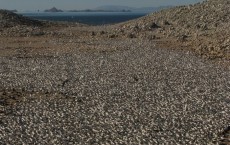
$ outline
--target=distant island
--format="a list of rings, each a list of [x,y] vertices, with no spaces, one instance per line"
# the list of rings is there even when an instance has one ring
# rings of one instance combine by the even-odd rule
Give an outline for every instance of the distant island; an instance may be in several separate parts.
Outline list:
[[[103,9],[99,10],[91,9],[88,9],[84,10],[69,10],[66,12],[133,12],[130,10],[117,10],[119,11],[115,10],[101,10]]]
[[[64,10],[58,9],[55,7],[54,7],[50,9],[45,10],[44,12],[149,12],[149,13],[172,7],[173,6],[168,6],[152,7],[148,7],[136,8],[124,6],[109,5],[107,6],[101,6],[94,9],[77,10]]]
[[[134,12],[145,12],[149,13],[157,11],[164,9],[166,9],[174,6],[167,6],[151,7],[142,7],[138,8],[125,6],[113,5],[104,5],[106,6],[101,6],[94,9],[96,10],[100,10],[109,11],[107,10],[113,11],[117,11],[128,10]]]
[[[55,7],[53,7],[53,8],[45,10],[44,12],[63,12],[63,10],[58,9]]]
[[[52,7],[51,9],[44,10],[44,12],[130,12],[132,11],[127,9],[115,10],[111,10],[105,9],[107,10],[99,9],[92,9],[78,10],[69,10],[63,11],[65,10],[57,9],[56,7]]]

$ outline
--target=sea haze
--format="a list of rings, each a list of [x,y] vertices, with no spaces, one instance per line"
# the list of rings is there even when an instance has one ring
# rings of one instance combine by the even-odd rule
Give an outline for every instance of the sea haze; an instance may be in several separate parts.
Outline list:
[[[55,13],[49,12],[36,12],[32,13],[19,13],[21,14],[28,17],[39,20],[59,21],[77,22],[92,25],[99,25],[112,24],[126,21],[134,19],[147,15],[149,13],[143,12],[59,12]]]

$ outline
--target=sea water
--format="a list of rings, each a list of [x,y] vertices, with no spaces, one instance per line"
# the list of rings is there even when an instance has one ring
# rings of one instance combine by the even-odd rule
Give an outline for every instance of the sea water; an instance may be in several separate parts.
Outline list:
[[[23,13],[19,13],[21,14],[30,18],[31,18],[39,20],[60,21],[75,22],[77,22],[92,25],[99,25],[112,24],[126,21],[134,19],[147,15],[147,13],[141,12],[54,12],[56,13],[50,12],[27,12]]]

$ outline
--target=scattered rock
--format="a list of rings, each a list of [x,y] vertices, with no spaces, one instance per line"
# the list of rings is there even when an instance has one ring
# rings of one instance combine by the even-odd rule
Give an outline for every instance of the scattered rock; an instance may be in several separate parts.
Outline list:
[[[105,33],[105,31],[100,31],[100,35],[104,35]]]
[[[41,36],[46,34],[42,31],[38,31],[36,32],[37,31],[31,33],[32,36]]]
[[[119,37],[115,34],[110,34],[109,33],[108,38],[114,38]]]
[[[93,30],[91,33],[91,36],[96,36],[96,34]]]
[[[177,37],[177,40],[183,42],[187,40],[188,36],[186,35],[181,35]]]
[[[126,36],[129,38],[136,38],[136,35],[134,33],[130,33]]]
[[[154,22],[149,24],[148,29],[151,30],[156,28],[160,28],[160,26],[159,26],[155,23]]]

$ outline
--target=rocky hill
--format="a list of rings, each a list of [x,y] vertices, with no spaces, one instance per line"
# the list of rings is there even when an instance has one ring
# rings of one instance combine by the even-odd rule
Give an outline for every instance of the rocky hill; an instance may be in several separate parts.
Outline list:
[[[26,17],[24,17],[21,15],[19,15],[10,11],[6,10],[0,10],[0,28],[6,28],[13,27],[18,25],[35,26],[41,26],[42,24],[42,22],[35,20],[30,19]]]
[[[193,50],[201,55],[211,58],[215,58],[219,57],[223,58],[230,58],[230,1],[226,0],[208,0],[198,4],[186,6],[181,6],[177,7],[151,14],[145,17],[135,20],[121,24],[116,31],[118,33],[133,34],[130,36],[140,37],[144,37],[147,33],[149,38],[158,38],[175,39],[182,42],[188,46],[192,46]],[[149,37],[153,35],[155,37]]]

